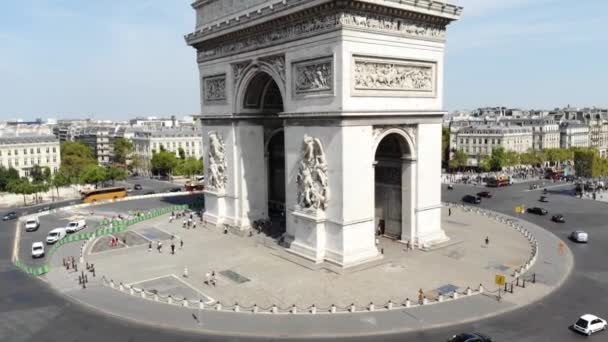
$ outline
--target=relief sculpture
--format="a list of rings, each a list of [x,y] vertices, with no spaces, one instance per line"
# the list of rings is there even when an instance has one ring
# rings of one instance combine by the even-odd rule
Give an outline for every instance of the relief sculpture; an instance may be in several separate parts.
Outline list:
[[[434,87],[434,75],[432,66],[415,65],[356,60],[355,64],[354,79],[354,88],[360,90],[386,90],[409,91],[433,91]]]
[[[226,173],[227,169],[227,163],[225,157],[225,148],[223,140],[221,136],[218,132],[213,131],[209,133],[209,159],[208,178],[207,187],[212,190],[220,191],[224,191],[227,183],[227,177]]]
[[[208,77],[204,79],[204,97],[206,101],[220,101],[226,99],[226,80],[225,76],[216,76],[214,77]]]
[[[295,78],[296,78],[295,88],[298,93],[332,90],[332,66],[330,61],[320,63],[297,65]]]
[[[313,138],[305,134],[302,148],[300,165],[296,179],[297,183],[297,202],[300,209],[309,210],[320,210],[324,211],[326,209],[330,199],[330,191],[328,181],[328,168],[325,155],[321,141],[317,138]]]

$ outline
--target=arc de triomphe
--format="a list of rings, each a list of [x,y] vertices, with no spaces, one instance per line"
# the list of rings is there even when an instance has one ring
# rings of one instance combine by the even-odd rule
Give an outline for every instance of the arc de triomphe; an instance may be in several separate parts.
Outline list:
[[[283,238],[289,251],[317,262],[327,261],[347,267],[378,258],[379,253],[375,243],[376,232],[420,247],[444,242],[448,239],[441,227],[441,129],[446,25],[460,17],[462,8],[438,1],[418,0],[199,0],[192,3],[197,15],[196,30],[186,36],[187,43],[196,49],[200,75],[206,176],[205,219],[211,223],[246,230],[257,220],[272,218],[272,231]]]

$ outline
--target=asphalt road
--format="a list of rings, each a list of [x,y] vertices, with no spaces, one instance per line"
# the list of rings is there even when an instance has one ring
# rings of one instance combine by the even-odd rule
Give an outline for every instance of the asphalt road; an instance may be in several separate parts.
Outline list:
[[[608,333],[601,333],[590,338],[576,334],[567,328],[583,313],[592,313],[608,317],[608,265],[606,261],[608,237],[608,203],[585,201],[562,195],[559,188],[550,190],[549,203],[538,203],[541,191],[526,191],[527,185],[517,185],[493,191],[494,197],[484,201],[480,206],[513,215],[515,206],[523,204],[527,207],[539,205],[549,210],[549,215],[543,217],[525,214],[525,219],[542,226],[564,238],[573,230],[581,228],[590,233],[590,244],[568,243],[575,257],[575,268],[571,276],[560,289],[538,302],[507,314],[470,324],[415,333],[378,337],[377,341],[445,341],[447,337],[462,331],[478,331],[492,336],[495,341],[576,341],[587,339],[594,341],[604,341],[608,339]],[[261,339],[183,335],[179,333],[131,324],[112,317],[103,316],[66,300],[47,287],[45,283],[31,278],[14,269],[9,263],[15,222],[1,222],[0,227],[0,294],[0,341],[106,341],[110,339],[114,341],[218,341],[257,340]],[[447,201],[459,201],[464,194],[475,193],[481,189],[457,185],[453,191],[444,191],[443,198]],[[555,213],[562,213],[568,222],[562,224],[552,223],[549,218]],[[353,341],[370,341],[370,337],[349,339]],[[453,312],[456,319],[459,313]]]

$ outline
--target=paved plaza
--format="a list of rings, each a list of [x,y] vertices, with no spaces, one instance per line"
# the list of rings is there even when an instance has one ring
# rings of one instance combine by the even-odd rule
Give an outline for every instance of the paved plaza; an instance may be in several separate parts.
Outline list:
[[[455,290],[463,291],[468,287],[475,288],[482,284],[492,290],[495,274],[509,275],[526,261],[530,254],[530,244],[518,231],[487,217],[453,208],[451,217],[444,208],[443,224],[452,241],[442,247],[429,251],[406,251],[406,245],[384,238],[379,238],[380,248],[384,250],[384,259],[347,270],[327,264],[315,265],[287,252],[274,241],[260,235],[240,236],[209,228],[183,229],[181,219],[170,223],[168,216],[141,223],[120,235],[117,246],[111,246],[111,237],[101,237],[89,246],[86,258],[88,262],[95,264],[98,272],[110,279],[162,294],[231,304],[237,302],[243,306],[251,305],[288,307],[294,304],[303,307],[313,304],[323,308],[332,304],[343,307],[352,304],[365,305],[371,302],[382,304],[390,300],[398,304],[408,298],[415,300],[420,289],[431,299],[442,293],[450,293]],[[216,272],[217,286],[205,284],[206,273]],[[157,250],[157,240],[163,240],[161,252]],[[172,241],[176,247],[172,256],[170,248]],[[185,267],[188,271],[188,277],[183,276]],[[490,244],[484,243],[487,236]]]

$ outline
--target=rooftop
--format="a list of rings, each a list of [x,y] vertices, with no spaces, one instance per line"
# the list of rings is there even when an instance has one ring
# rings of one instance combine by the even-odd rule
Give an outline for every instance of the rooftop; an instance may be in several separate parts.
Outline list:
[[[40,136],[22,136],[0,137],[0,145],[23,144],[45,143],[58,142],[60,141],[54,136],[52,135],[44,135]]]

